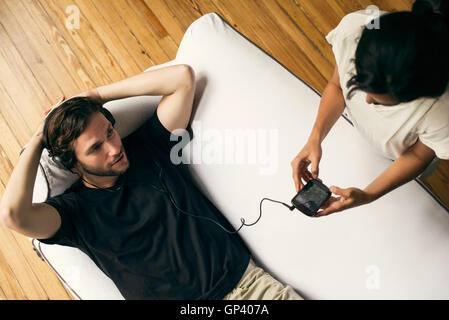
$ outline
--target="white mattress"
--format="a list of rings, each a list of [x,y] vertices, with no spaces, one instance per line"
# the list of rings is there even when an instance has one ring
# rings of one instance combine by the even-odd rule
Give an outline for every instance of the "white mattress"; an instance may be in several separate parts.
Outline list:
[[[184,63],[193,66],[197,77],[197,89],[192,127],[195,138],[184,149],[184,160],[201,159],[201,163],[191,163],[190,168],[200,187],[236,228],[242,216],[250,224],[259,216],[259,202],[264,196],[289,203],[295,192],[291,171],[290,162],[306,141],[315,119],[320,100],[318,93],[237,32],[216,14],[212,13],[199,18],[187,29],[175,59],[165,65]],[[281,281],[294,287],[303,297],[311,299],[449,299],[449,213],[414,180],[370,204],[320,218],[310,218],[296,210],[292,212],[278,204],[264,201],[262,218],[255,226],[243,228],[240,233],[259,263]],[[348,121],[341,117],[323,143],[323,156],[320,167],[320,177],[326,185],[364,188],[392,162],[379,155],[365,143]],[[115,286],[84,253],[77,249],[40,243],[41,252],[80,299],[124,299]],[[123,136],[150,116],[161,97],[140,97],[110,102],[107,106],[115,115],[135,105],[135,122],[123,124]],[[229,148],[217,153],[213,146],[230,137],[229,132],[238,135],[239,128],[245,151],[253,150],[249,157],[243,153],[243,159],[231,158],[236,149]],[[46,183],[41,173],[36,180],[34,203],[46,199]],[[58,193],[71,184],[69,180],[53,179]],[[49,166],[43,152],[42,163],[47,165],[46,171],[55,170]],[[116,120],[118,125],[126,121],[123,117]]]

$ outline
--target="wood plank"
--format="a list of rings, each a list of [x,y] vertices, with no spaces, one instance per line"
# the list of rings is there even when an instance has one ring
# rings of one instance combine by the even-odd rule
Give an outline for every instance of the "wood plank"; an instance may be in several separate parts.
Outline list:
[[[7,121],[0,112],[0,133],[1,141],[0,145],[1,151],[0,155],[4,160],[2,161],[8,161],[8,165],[14,166],[18,162],[20,150],[22,149],[22,145],[17,141],[14,131],[8,126]],[[6,170],[8,173],[8,178],[12,172],[12,167]],[[6,185],[6,182],[3,183]]]
[[[31,242],[28,237],[22,235],[13,231],[11,233],[31,268],[31,269],[38,280],[40,285],[47,295],[43,299],[58,300],[74,299],[70,292],[66,289],[57,276],[46,262],[40,259],[34,250]]]
[[[197,11],[198,11],[205,14],[205,13],[214,12],[218,14],[224,19],[231,25],[241,33],[243,34],[242,30],[240,26],[235,19],[236,17],[228,12],[225,8],[225,6],[221,5],[221,1],[213,0],[198,0],[194,1],[196,7],[198,7]]]
[[[0,80],[0,112],[5,120],[7,126],[13,130],[15,135],[21,146],[25,145],[29,140],[32,134],[31,129],[26,125],[24,120],[17,106],[11,99],[7,91],[8,87],[4,88]],[[6,65],[3,69],[4,61],[0,55],[0,67],[2,71],[6,73],[8,67]]]
[[[0,301],[3,300],[7,300],[7,297],[5,293],[0,286]]]
[[[153,65],[156,64],[160,64],[168,61],[174,59],[174,56],[168,55],[164,50],[155,39],[151,36],[151,32],[147,27],[145,22],[141,20],[134,10],[124,1],[119,1],[113,0],[109,2],[114,8],[123,20],[127,26],[136,37],[144,49],[147,55],[151,60]]]
[[[27,88],[27,95],[31,95],[37,106],[38,105],[44,105],[50,103],[49,99],[45,91],[45,87],[42,87],[38,80],[36,78],[31,69],[11,39],[2,25],[0,25],[0,40],[2,44],[0,47],[0,53],[5,62],[9,67],[19,83],[22,85],[20,89]],[[6,79],[6,76],[2,75],[2,78]]]
[[[146,5],[157,18],[161,26],[166,32],[173,40],[178,46],[181,41],[185,31],[179,24],[177,19],[165,4],[164,0],[145,0]]]
[[[168,36],[168,32],[155,15],[152,11],[150,7],[148,7],[145,1],[141,0],[137,0],[133,1],[127,0],[127,4],[131,7],[135,9],[136,13],[142,12],[142,20],[146,21],[146,25],[151,31],[152,35],[154,35],[156,39],[161,40]]]
[[[168,35],[168,33],[148,6],[141,0],[127,0],[127,4],[133,9],[136,15],[140,16],[140,19],[151,33],[152,38],[154,38],[170,60],[173,60],[176,56],[177,50],[180,43],[175,43],[173,39]]]
[[[138,66],[138,69],[142,71],[155,64],[154,63],[149,56],[146,51],[146,50],[140,42],[129,28],[123,19],[112,6],[107,3],[103,2],[94,1],[92,3],[103,16],[120,41],[126,49]]]
[[[326,1],[303,1],[295,0],[295,4],[300,8],[309,19],[318,29],[324,36],[337,25],[340,21],[342,17],[333,11],[332,9]]]
[[[329,1],[331,7],[334,7],[332,3],[333,2],[341,3],[346,6],[347,10],[345,10],[345,13],[348,13],[364,9],[364,7],[356,0],[347,0],[343,2],[336,0],[333,0]]]
[[[411,11],[413,3],[416,1],[414,0],[398,0],[403,3],[402,4],[400,8],[403,10],[407,11]]]
[[[353,11],[351,10],[349,10],[347,6],[344,2],[333,0],[328,0],[327,3],[329,6],[337,16],[342,17],[348,13]]]
[[[429,187],[432,192],[437,195],[440,200],[449,208],[449,160],[441,160],[437,168],[434,173],[430,176],[423,180],[423,183],[428,187]]]
[[[5,259],[0,246],[0,285],[2,293],[5,297],[10,300],[25,299],[25,295],[20,285],[17,280],[16,276],[11,268],[10,263]],[[1,225],[0,230],[1,234],[3,230]]]
[[[39,100],[43,100],[45,97],[37,93],[37,82],[30,77],[27,77],[30,69],[26,70],[25,64],[19,62],[24,55],[18,52],[16,46],[12,42],[7,30],[0,26],[0,38],[5,44],[1,51],[0,60],[0,67],[2,71],[2,76],[0,79],[0,83],[4,91],[4,102],[9,104],[9,108],[0,107],[3,114],[9,119],[11,119],[11,127],[16,128],[27,136],[31,135],[37,127],[39,120],[38,112],[40,103]],[[2,10],[0,17],[4,15],[8,15],[6,10]],[[24,88],[30,88],[26,95],[24,93]],[[8,18],[12,21],[12,17]]]
[[[181,1],[163,0],[168,9],[171,11],[181,27],[181,29],[185,31],[193,21],[197,19],[202,16],[202,12],[196,2],[185,1]]]
[[[80,10],[79,16],[80,20],[79,29],[74,29],[68,30],[67,29],[66,22],[69,15],[65,13],[68,7],[74,5],[72,0],[50,0],[47,2],[52,4],[52,8],[58,13],[59,22],[64,22],[63,26],[67,31],[66,33],[66,37],[72,37],[73,40],[77,40],[80,51],[81,50],[86,54],[88,59],[94,61],[99,66],[105,74],[106,78],[102,78],[103,81],[107,80],[107,83],[118,81],[124,79],[126,75],[116,60],[111,54],[91,24],[86,18],[84,12]]]
[[[14,272],[16,278],[23,292],[24,298],[29,299],[49,299],[46,293],[43,289],[38,279],[34,273],[30,265],[29,258],[26,257],[11,232],[14,232],[7,228],[2,224],[0,224],[0,241],[3,255],[7,263]]]
[[[303,53],[308,59],[312,65],[316,67],[321,75],[326,79],[330,79],[332,75],[334,67],[332,59],[332,51],[327,41],[323,41],[323,37],[313,32],[317,29],[311,28],[304,31],[301,27],[302,23],[308,27],[312,27],[306,18],[305,21],[295,21],[280,4],[279,1],[273,0],[262,1],[262,3],[268,13],[272,15],[273,19],[281,30],[285,30],[288,36],[283,37],[284,41],[282,42],[288,41],[289,46],[287,50],[294,53],[299,52]],[[280,37],[284,36],[282,33],[276,36]],[[311,31],[309,35],[306,31]]]
[[[68,17],[65,13],[65,6],[62,10],[54,1],[46,0],[38,0],[42,8],[61,36],[65,41],[79,61],[88,75],[91,82],[96,86],[104,85],[112,81],[108,73],[104,70],[103,66],[96,58],[89,45],[93,41],[95,44],[97,39],[92,40],[92,38],[90,34],[84,26],[83,22],[85,21],[80,14],[80,30],[75,29],[71,30],[67,29],[65,22]],[[71,90],[65,95],[68,97],[75,95],[85,88],[80,87],[80,88]],[[90,83],[87,87],[91,87]],[[73,71],[69,71],[77,72],[77,70]]]
[[[300,7],[296,5],[294,1],[277,1],[282,10],[289,16],[291,20],[303,34],[313,41],[313,45],[316,46],[321,53],[334,67],[335,65],[335,59],[331,47],[324,37],[328,32],[326,32],[323,35],[304,13]]]
[[[45,66],[45,70],[41,71],[36,78],[40,80],[44,79],[45,85],[49,85],[60,96],[68,90],[73,91],[79,91],[78,85],[74,82],[65,66],[54,52],[54,50],[48,43],[40,31],[27,11],[23,8],[22,3],[15,0],[0,0],[3,5],[0,14],[0,19],[13,42],[32,70],[39,65]],[[24,39],[21,41],[16,41],[19,39]]]
[[[316,66],[311,63],[309,58],[301,50],[297,50],[294,46],[286,33],[281,30],[278,32],[278,27],[266,8],[262,7],[258,2],[240,2],[236,0],[228,0],[248,15],[252,14],[252,18],[247,18],[251,24],[250,28],[262,38],[262,49],[270,48],[273,57],[279,60],[282,54],[282,63],[300,77],[311,86],[318,90],[323,90],[327,82],[317,69]],[[278,40],[283,38],[283,42]],[[261,20],[259,17],[265,17]]]
[[[9,14],[5,14],[8,9],[5,2],[0,1],[0,21],[2,21],[0,27],[2,34],[2,46],[4,42],[8,47],[11,41],[17,47],[16,51],[19,52],[22,58],[33,71],[33,74],[39,79],[44,81],[47,85],[46,89],[50,92],[62,92],[59,87],[55,84],[51,75],[47,68],[44,64],[43,61],[31,45],[23,30],[18,25],[16,21]]]
[[[1,183],[5,185],[8,183],[9,177],[10,177],[14,167],[7,156],[6,155],[2,145],[0,145],[0,179]],[[3,124],[2,127],[4,127]]]
[[[213,0],[213,2],[221,12],[225,13],[224,14],[223,18],[227,17],[226,18],[228,22],[232,25],[242,34],[258,46],[265,50],[268,54],[273,55],[271,48],[266,46],[263,40],[263,37],[259,36],[255,31],[253,27],[254,23],[249,19],[247,17],[246,9],[239,6],[236,7],[234,2],[229,2],[225,4],[218,0]]]
[[[142,72],[141,68],[137,65],[135,61],[123,45],[120,40],[104,18],[92,1],[76,0],[74,3],[79,7],[80,11],[84,14],[85,18],[89,23],[94,31],[96,32],[103,43],[107,51],[114,57],[115,65],[119,66],[126,78],[136,74]]]
[[[368,6],[373,5],[377,6],[380,10],[392,12],[401,11],[405,10],[406,11],[410,11],[411,6],[409,7],[406,2],[401,1],[379,0],[356,0],[364,7],[362,8],[367,8]]]
[[[51,46],[53,50],[63,64],[67,66],[67,69],[77,86],[67,93],[66,97],[69,97],[78,91],[85,91],[95,86],[91,78],[89,73],[64,37],[59,31],[45,10],[37,0],[21,0],[24,6],[32,17],[47,41]],[[59,100],[61,96],[58,92],[46,92],[49,99],[49,103],[43,105],[44,110],[53,103]],[[46,89],[47,85],[43,84],[42,86],[44,91]]]

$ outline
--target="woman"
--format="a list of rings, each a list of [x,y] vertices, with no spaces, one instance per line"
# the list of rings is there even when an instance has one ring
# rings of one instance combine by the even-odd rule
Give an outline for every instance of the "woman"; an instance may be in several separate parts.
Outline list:
[[[320,161],[322,154],[321,143],[346,107],[347,114],[354,126],[369,142],[386,156],[394,161],[389,167],[364,189],[331,187],[331,191],[335,194],[322,208],[316,216],[322,216],[371,202],[418,176],[434,158],[449,159],[449,0],[418,0],[413,4],[411,12],[381,12],[379,17],[370,22],[368,14],[362,10],[346,15],[335,29],[325,37],[331,45],[337,62],[333,75],[323,92],[317,117],[307,143],[291,163],[293,170],[293,179],[298,192],[310,178],[318,178]]]

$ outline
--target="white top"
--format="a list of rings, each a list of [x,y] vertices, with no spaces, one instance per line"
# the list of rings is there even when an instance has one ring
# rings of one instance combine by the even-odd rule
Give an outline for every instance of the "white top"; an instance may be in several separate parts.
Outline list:
[[[355,91],[353,97],[348,101],[346,96],[349,90],[345,85],[355,71],[355,64],[349,60],[355,59],[355,53],[363,28],[373,19],[364,9],[345,15],[336,28],[329,32],[326,39],[332,46],[339,72],[341,86],[345,100],[347,112],[354,125],[366,139],[386,156],[391,159],[396,159],[419,139],[426,145],[435,151],[437,157],[441,159],[449,159],[449,89],[437,99],[433,98],[420,98],[413,101],[392,106],[375,105],[366,103],[366,93],[360,90]],[[379,15],[389,13],[385,11],[379,11]]]

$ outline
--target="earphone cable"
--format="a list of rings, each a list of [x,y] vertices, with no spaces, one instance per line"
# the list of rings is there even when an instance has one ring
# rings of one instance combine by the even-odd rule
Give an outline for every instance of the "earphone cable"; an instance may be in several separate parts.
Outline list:
[[[294,206],[290,206],[286,203],[268,198],[264,198],[260,201],[259,210],[259,216],[255,222],[248,224],[246,224],[246,222],[244,218],[240,219],[241,223],[240,227],[234,231],[230,231],[223,226],[212,218],[199,216],[183,210],[176,205],[176,203],[172,197],[171,193],[167,190],[170,200],[176,209],[185,214],[192,217],[197,218],[204,219],[214,223],[226,232],[230,234],[238,233],[243,227],[244,226],[252,226],[259,222],[262,216],[262,204],[264,200],[268,200],[277,203],[279,203],[287,207],[291,211],[295,208]]]
[[[281,204],[288,208],[290,211],[294,210],[295,206],[290,206],[286,203],[268,198],[264,198],[260,201],[259,208],[259,216],[255,222],[247,224],[244,218],[240,218],[241,224],[238,229],[234,231],[230,231],[214,219],[193,214],[182,209],[178,207],[170,191],[167,186],[163,180],[162,176],[163,170],[161,166],[156,159],[153,159],[154,163],[159,167],[159,180],[161,183],[163,188],[168,195],[171,202],[177,210],[186,215],[189,216],[200,219],[203,219],[213,223],[220,227],[221,229],[227,233],[232,234],[238,233],[244,226],[252,226],[256,224],[261,218],[262,214],[262,204],[264,200],[266,200]]]

